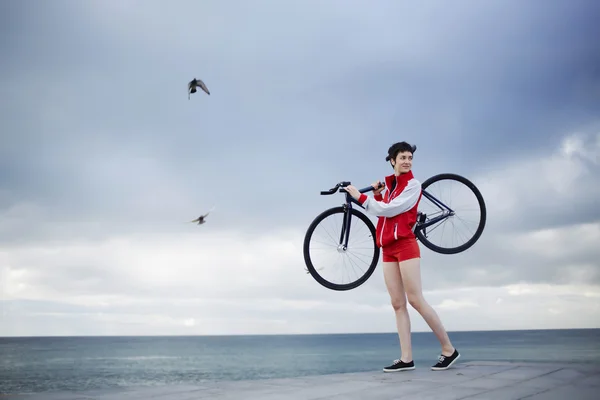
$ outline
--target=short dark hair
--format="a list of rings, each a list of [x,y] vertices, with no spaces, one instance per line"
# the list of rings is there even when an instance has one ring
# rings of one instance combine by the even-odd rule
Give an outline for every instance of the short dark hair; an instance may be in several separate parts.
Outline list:
[[[395,159],[398,154],[398,153],[405,152],[409,152],[414,154],[416,150],[416,145],[411,145],[405,141],[401,141],[403,142],[398,142],[389,147],[388,151],[388,155],[386,157],[386,161],[390,161],[391,159]]]

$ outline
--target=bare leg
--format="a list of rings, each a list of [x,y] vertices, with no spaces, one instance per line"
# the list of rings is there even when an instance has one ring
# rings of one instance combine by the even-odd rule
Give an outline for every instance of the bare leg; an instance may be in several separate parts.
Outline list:
[[[385,283],[390,297],[391,303],[395,313],[397,329],[399,337],[401,352],[401,360],[408,363],[413,360],[412,355],[410,324],[410,320],[407,308],[406,296],[398,262],[383,262],[383,270]]]
[[[403,282],[408,301],[415,310],[421,315],[437,337],[442,347],[442,355],[448,356],[452,355],[455,350],[441,321],[439,317],[435,311],[424,298],[422,291],[420,268],[420,258],[413,258],[399,263]]]

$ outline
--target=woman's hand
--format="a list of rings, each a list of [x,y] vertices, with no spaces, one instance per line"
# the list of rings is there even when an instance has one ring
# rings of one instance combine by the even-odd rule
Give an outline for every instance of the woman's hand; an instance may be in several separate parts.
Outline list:
[[[344,188],[354,199],[358,200],[361,194],[357,188],[351,185],[349,185]]]
[[[376,195],[379,195],[385,188],[385,183],[378,180],[376,182],[371,185],[376,189],[372,192]],[[378,186],[381,185],[381,187]]]
[[[357,188],[352,185],[348,185],[350,186],[345,187],[345,189],[354,199],[358,200],[361,194]],[[385,184],[379,181],[375,181],[372,185],[375,189],[374,192],[376,195],[381,193],[385,188]],[[378,186],[381,184],[381,187]]]

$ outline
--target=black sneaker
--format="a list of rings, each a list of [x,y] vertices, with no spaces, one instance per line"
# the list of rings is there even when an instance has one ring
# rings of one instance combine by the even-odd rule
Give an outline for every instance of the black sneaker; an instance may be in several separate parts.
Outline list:
[[[447,356],[441,355],[438,357],[439,362],[430,368],[433,370],[445,370],[447,369],[454,364],[456,360],[460,358],[460,355],[456,349],[455,349],[452,355],[451,356]]]
[[[406,363],[398,359],[396,361],[395,359],[392,365],[388,366],[383,369],[384,372],[393,372],[409,370],[415,370],[414,361],[410,361],[409,363]]]

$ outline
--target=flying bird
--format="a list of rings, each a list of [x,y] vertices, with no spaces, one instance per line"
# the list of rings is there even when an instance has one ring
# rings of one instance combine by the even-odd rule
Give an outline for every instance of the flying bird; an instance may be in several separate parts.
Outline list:
[[[188,99],[190,99],[190,94],[192,93],[196,93],[197,91],[196,87],[199,87],[210,96],[210,93],[208,89],[202,80],[194,78],[193,80],[188,83]]]
[[[196,222],[198,223],[198,225],[204,224],[206,222],[205,220],[208,215],[215,209],[215,206],[213,206],[206,214],[202,215],[195,219],[189,222],[193,223]]]

